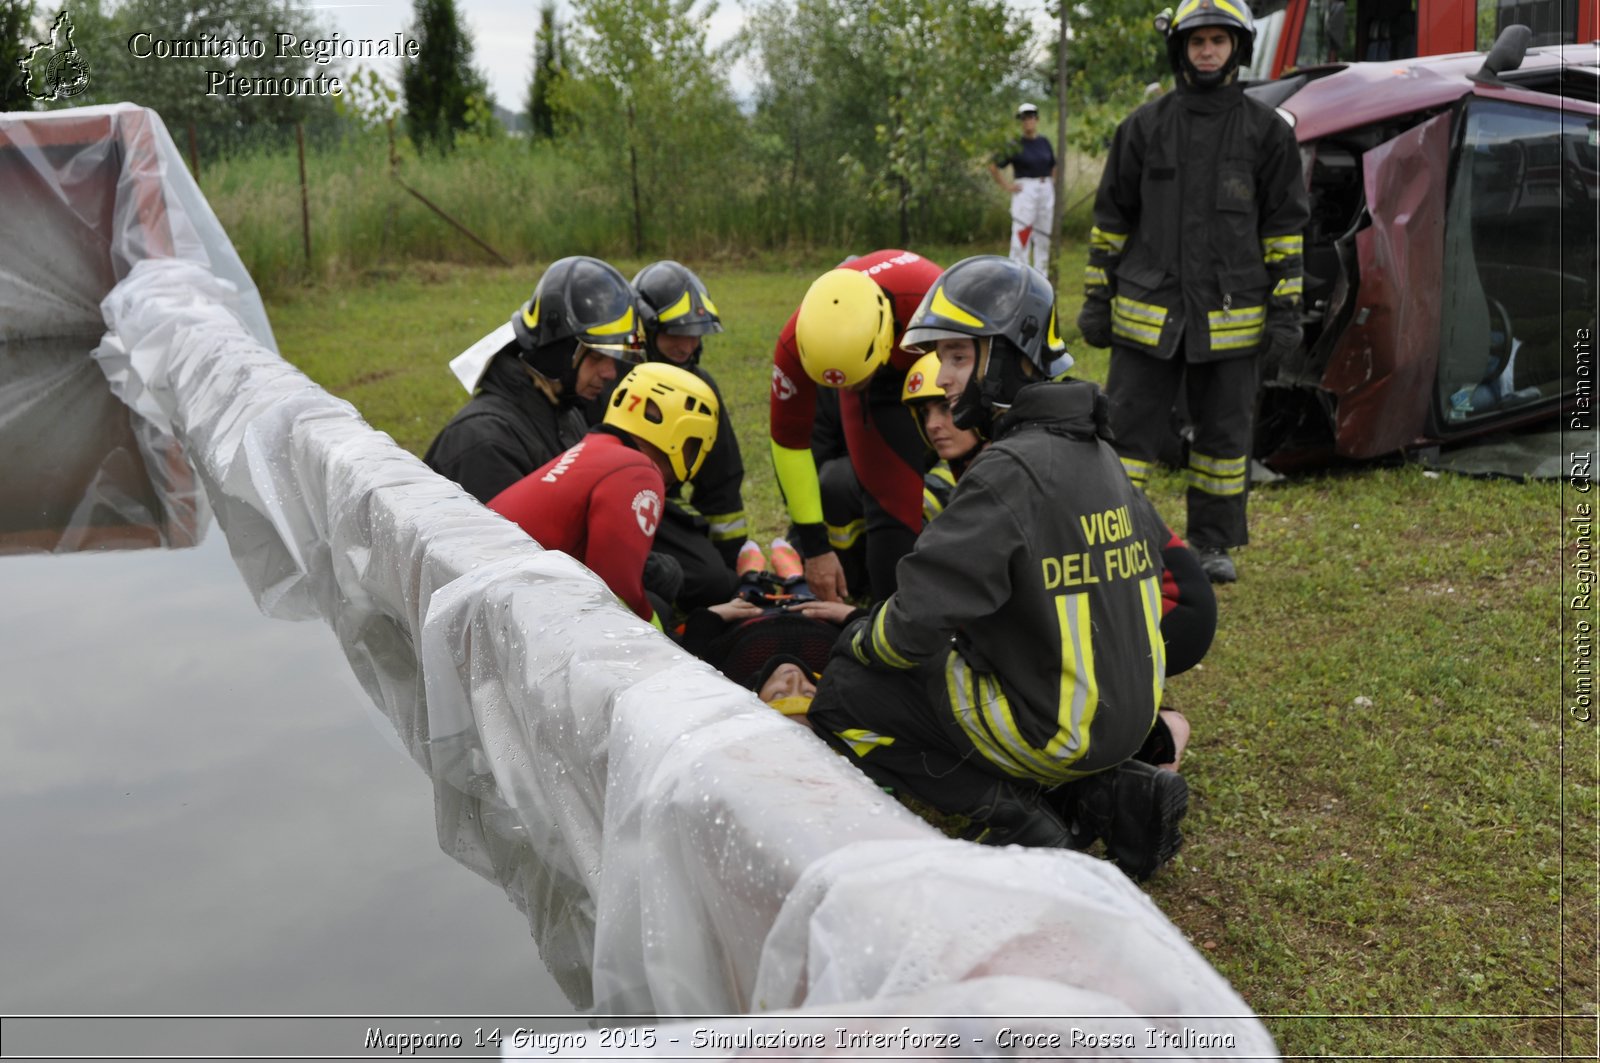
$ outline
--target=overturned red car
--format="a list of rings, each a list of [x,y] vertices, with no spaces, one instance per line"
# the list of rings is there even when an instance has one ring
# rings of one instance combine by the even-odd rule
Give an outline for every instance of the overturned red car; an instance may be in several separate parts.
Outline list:
[[[1555,417],[1564,409],[1593,409],[1600,203],[1600,43],[1530,48],[1527,30],[1510,26],[1487,55],[1476,53],[1315,68],[1247,89],[1293,124],[1302,152],[1313,207],[1305,244],[1306,342],[1291,356],[1264,369],[1255,456],[1279,470],[1335,458],[1364,459],[1436,446]]]

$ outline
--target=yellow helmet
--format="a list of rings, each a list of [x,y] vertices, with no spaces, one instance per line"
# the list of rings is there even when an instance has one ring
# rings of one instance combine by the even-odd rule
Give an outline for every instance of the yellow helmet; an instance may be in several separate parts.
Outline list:
[[[913,405],[927,401],[947,399],[946,392],[937,383],[940,365],[937,353],[929,353],[924,355],[915,362],[907,373],[902,389],[901,402],[907,405]]]
[[[811,285],[799,308],[795,336],[800,360],[808,376],[817,383],[832,388],[850,388],[865,381],[888,360],[895,344],[893,311],[890,299],[878,284],[859,271],[840,267],[821,276]]]
[[[653,362],[637,365],[616,385],[602,421],[650,443],[666,454],[679,481],[690,481],[699,470],[717,437],[719,410],[717,398],[711,387],[697,375],[674,365]]]
[[[937,380],[941,364],[936,353],[928,353],[919,358],[908,371],[902,389],[901,400],[913,417],[919,434],[928,448],[935,449],[927,433],[922,406],[935,401],[949,401],[945,390],[938,385]]]

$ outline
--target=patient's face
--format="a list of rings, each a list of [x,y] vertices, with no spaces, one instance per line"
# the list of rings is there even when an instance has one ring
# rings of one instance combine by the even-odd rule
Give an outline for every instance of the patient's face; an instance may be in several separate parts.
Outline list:
[[[768,702],[787,697],[815,697],[816,688],[809,675],[794,663],[784,663],[778,667],[760,688],[758,695],[763,701]]]

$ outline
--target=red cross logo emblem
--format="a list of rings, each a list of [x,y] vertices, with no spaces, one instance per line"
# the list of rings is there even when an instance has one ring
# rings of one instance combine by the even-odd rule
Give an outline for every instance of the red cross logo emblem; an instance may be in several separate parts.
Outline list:
[[[908,394],[914,394],[918,392],[922,389],[924,382],[924,375],[919,371],[912,374],[908,380],[906,386],[906,390]]]
[[[660,521],[662,511],[661,500],[654,491],[646,490],[637,493],[632,503],[632,509],[641,532],[648,537],[654,536]]]
[[[843,387],[846,379],[844,372],[835,368],[831,368],[824,371],[823,376],[823,382],[828,385],[834,387]]]

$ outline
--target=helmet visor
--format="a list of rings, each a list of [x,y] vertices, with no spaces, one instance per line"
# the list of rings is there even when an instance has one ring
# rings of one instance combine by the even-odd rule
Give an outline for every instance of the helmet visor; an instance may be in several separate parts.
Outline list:
[[[909,328],[903,335],[901,344],[902,348],[910,352],[924,355],[934,353],[937,340],[946,339],[976,340],[978,337],[969,331],[961,331],[947,327],[934,325]]]
[[[715,334],[724,331],[720,321],[712,319],[699,321],[661,321],[656,328],[656,334],[699,336]]]
[[[609,357],[627,365],[641,364],[644,360],[644,346],[625,341],[620,341],[615,343],[599,343],[579,342],[574,358],[574,364],[578,364],[586,357],[591,354]]]

